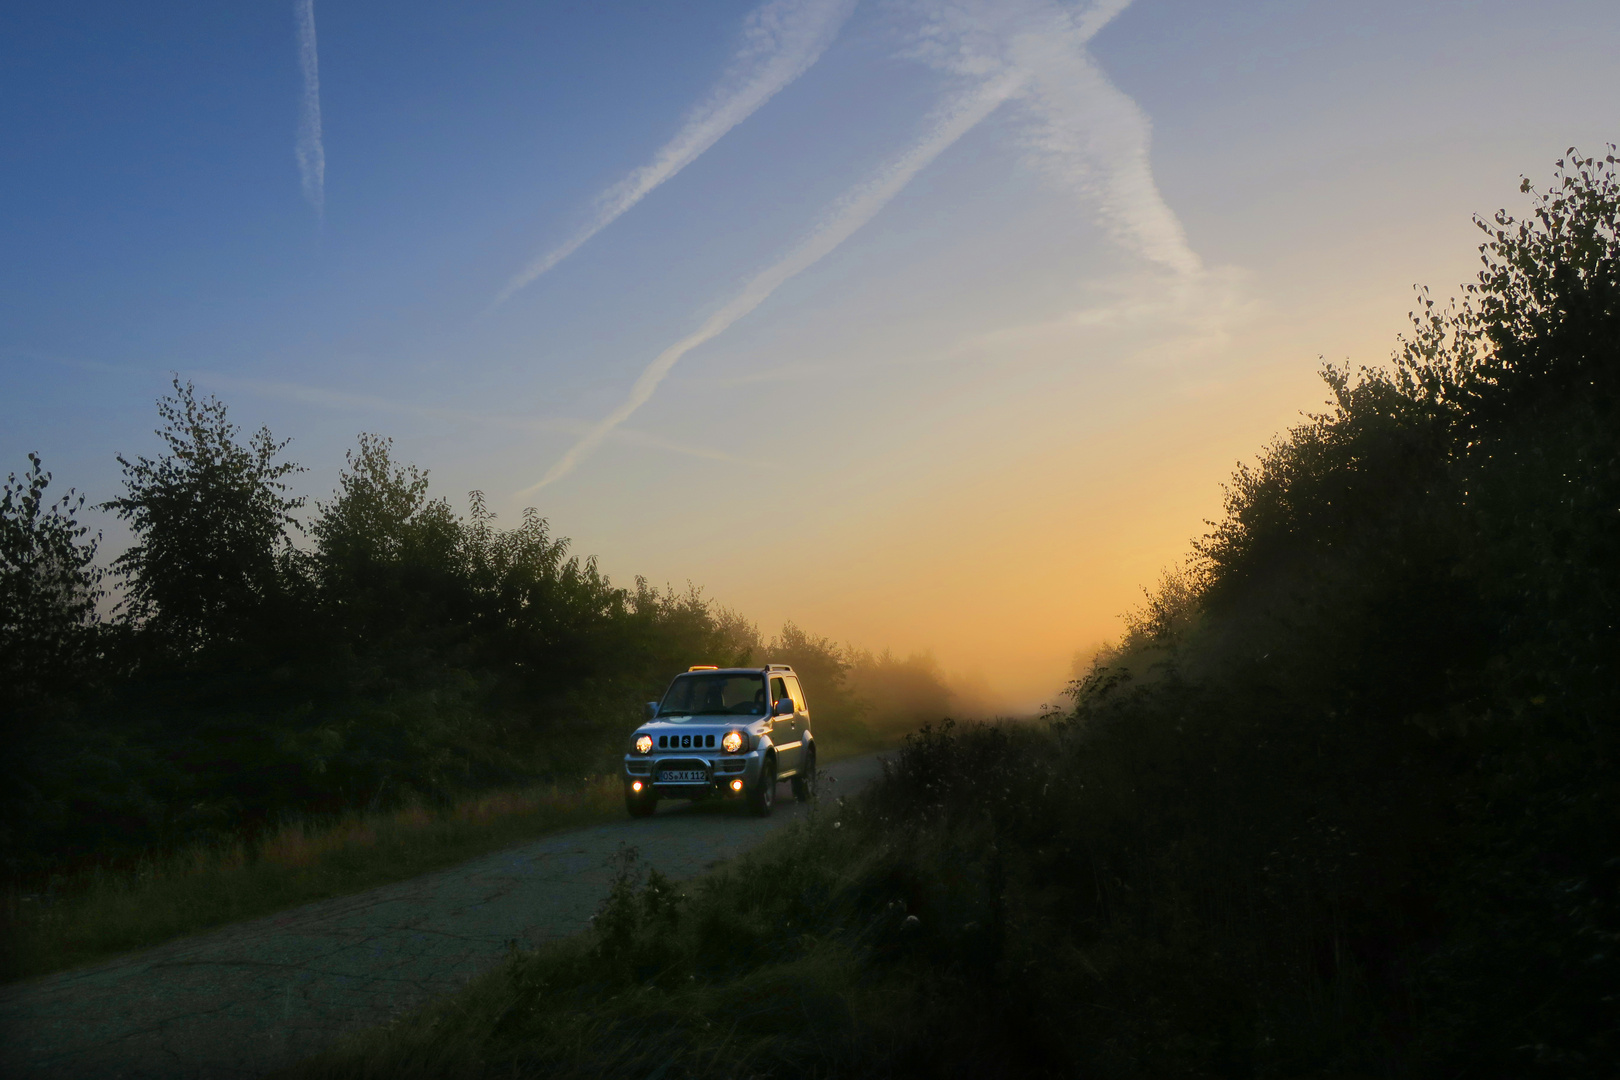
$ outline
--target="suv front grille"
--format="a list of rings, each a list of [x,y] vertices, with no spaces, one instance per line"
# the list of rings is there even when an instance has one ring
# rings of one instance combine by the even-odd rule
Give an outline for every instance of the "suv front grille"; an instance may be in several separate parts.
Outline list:
[[[708,734],[659,735],[657,745],[659,749],[691,749],[712,748],[716,747],[716,735]]]

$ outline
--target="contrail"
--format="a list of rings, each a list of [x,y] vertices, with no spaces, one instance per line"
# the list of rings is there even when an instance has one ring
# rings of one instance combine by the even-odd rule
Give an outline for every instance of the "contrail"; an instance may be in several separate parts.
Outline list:
[[[567,241],[533,261],[508,282],[485,311],[492,310],[558,264],[665,181],[670,179],[812,66],[830,44],[857,0],[771,0],[750,14],[744,27],[744,42],[720,82],[705,101],[691,111],[677,134],[646,163],[598,196],[590,220]],[[309,54],[313,65],[313,32],[311,28]]]
[[[324,220],[324,182],[325,160],[322,136],[316,33],[312,0],[294,0],[294,10],[297,23],[299,61],[303,79],[303,93],[298,135],[295,152],[299,167],[304,197]]]
[[[1152,125],[1142,109],[1108,80],[1083,48],[1102,23],[1088,26],[1084,15],[1073,19],[1067,32],[1026,36],[1013,43],[1012,54],[1032,75],[1027,104],[1036,120],[1029,144],[1054,178],[1096,200],[1104,227],[1122,244],[1176,273],[1195,274],[1203,265],[1188,243],[1180,221],[1162,198],[1153,176],[1149,154]]]
[[[1101,224],[1120,244],[1177,273],[1197,273],[1203,264],[1188,244],[1181,225],[1156,188],[1149,157],[1151,129],[1147,116],[1100,71],[1085,49],[1092,37],[1130,5],[1131,0],[1103,0],[1080,9],[1047,0],[967,0],[927,11],[913,54],[939,69],[957,74],[1011,69],[1026,73],[1030,90],[1022,97],[1028,130],[1025,141],[1032,164],[1062,186],[1095,203]]]
[[[694,332],[660,353],[636,380],[627,399],[583,436],[536,483],[516,493],[517,498],[528,495],[564,477],[614,429],[645,403],[675,364],[695,348],[713,339],[759,306],[783,284],[827,255],[867,222],[921,170],[1008,99],[1021,92],[1026,78],[1021,71],[1003,73],[961,96],[937,114],[929,132],[905,153],[883,167],[875,176],[844,196],[825,220],[796,250],[752,279],[739,294]]]

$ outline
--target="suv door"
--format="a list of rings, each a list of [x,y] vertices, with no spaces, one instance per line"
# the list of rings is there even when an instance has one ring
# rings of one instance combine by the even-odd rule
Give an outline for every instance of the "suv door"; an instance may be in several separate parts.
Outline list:
[[[785,677],[788,691],[795,704],[795,739],[799,742],[800,760],[802,761],[807,739],[811,728],[810,714],[803,690],[796,676],[790,675]]]
[[[771,738],[777,753],[777,770],[779,776],[798,767],[801,748],[798,719],[798,703],[790,692],[785,677],[774,676],[770,679],[771,697]],[[793,702],[793,710],[783,715],[776,715],[774,703],[784,700]]]

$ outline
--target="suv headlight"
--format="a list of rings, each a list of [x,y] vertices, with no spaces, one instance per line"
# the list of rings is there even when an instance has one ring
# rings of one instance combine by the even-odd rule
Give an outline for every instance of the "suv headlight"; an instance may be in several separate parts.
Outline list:
[[[741,732],[731,731],[724,735],[721,742],[721,747],[724,752],[731,754],[739,753],[744,744],[744,738]]]
[[[650,754],[653,748],[653,740],[651,736],[646,734],[641,734],[634,740],[634,748],[637,753],[645,755]]]

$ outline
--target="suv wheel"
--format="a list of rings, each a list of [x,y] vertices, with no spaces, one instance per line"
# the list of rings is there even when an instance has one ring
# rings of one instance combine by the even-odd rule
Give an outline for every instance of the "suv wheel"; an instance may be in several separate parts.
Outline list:
[[[625,788],[625,802],[627,811],[631,817],[637,818],[650,816],[655,812],[657,798],[650,790],[640,794],[633,792],[627,784]]]
[[[768,817],[773,809],[777,779],[775,760],[767,760],[763,765],[759,782],[749,794],[748,802],[751,813],[757,817]]]
[[[800,802],[809,802],[815,798],[817,785],[815,750],[812,746],[807,752],[798,774],[792,780],[792,788],[795,798]]]

